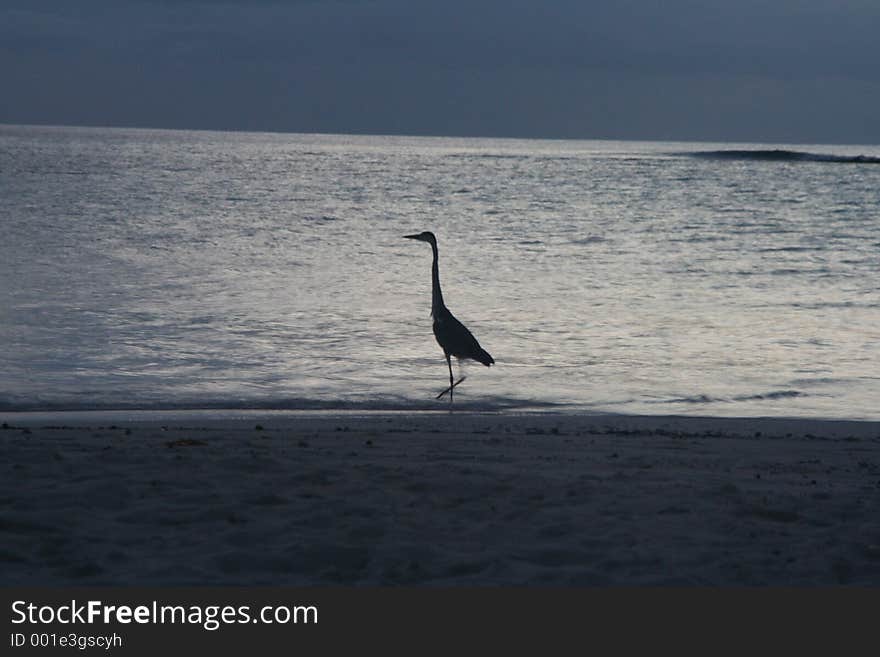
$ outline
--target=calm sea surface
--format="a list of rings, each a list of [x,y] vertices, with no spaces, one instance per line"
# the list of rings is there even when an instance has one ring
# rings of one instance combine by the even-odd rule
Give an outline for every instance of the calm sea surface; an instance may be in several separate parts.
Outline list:
[[[553,408],[648,413],[880,418],[880,147],[863,147],[329,136],[0,126],[0,410],[124,408],[267,408],[444,409],[449,402],[433,400],[449,381],[444,358],[430,331],[430,246],[401,236],[431,229],[439,240],[441,282],[447,304],[497,361],[491,369],[469,361],[455,399],[462,407],[494,409]]]

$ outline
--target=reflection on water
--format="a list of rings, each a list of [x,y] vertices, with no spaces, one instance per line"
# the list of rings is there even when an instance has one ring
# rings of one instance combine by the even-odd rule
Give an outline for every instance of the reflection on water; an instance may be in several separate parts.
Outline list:
[[[430,254],[401,236],[432,229],[438,238],[445,302],[496,359],[498,367],[465,364],[466,382],[456,389],[456,402],[482,408],[568,407],[626,412],[880,417],[880,294],[876,277],[880,262],[880,167],[848,163],[698,158],[687,153],[720,150],[719,145],[316,136],[2,127],[0,131],[0,186],[4,191],[0,253],[0,325],[5,347],[0,378],[0,408],[128,406],[435,408],[434,395],[448,384],[445,360],[430,331]],[[877,148],[798,148],[810,152],[878,156]]]

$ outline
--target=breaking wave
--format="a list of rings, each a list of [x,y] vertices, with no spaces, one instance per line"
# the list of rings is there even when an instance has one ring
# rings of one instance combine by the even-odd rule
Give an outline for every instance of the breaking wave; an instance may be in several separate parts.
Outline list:
[[[685,154],[690,156],[710,159],[791,162],[853,163],[864,164],[880,164],[880,157],[865,155],[840,155],[779,149],[749,149],[745,150],[721,150],[690,152]]]

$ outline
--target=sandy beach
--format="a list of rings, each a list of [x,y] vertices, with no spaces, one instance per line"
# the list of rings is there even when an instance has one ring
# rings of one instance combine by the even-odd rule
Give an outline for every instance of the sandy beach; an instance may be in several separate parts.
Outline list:
[[[111,412],[0,415],[0,580],[5,585],[195,585],[199,584],[443,586],[473,585],[580,586],[781,586],[880,585],[880,422],[592,415],[443,413]]]

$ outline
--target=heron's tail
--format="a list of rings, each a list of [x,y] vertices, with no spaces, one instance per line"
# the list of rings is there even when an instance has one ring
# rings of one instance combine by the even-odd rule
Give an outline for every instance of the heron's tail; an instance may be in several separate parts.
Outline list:
[[[487,352],[481,348],[473,355],[474,360],[478,361],[486,366],[491,366],[495,362],[492,356]]]

